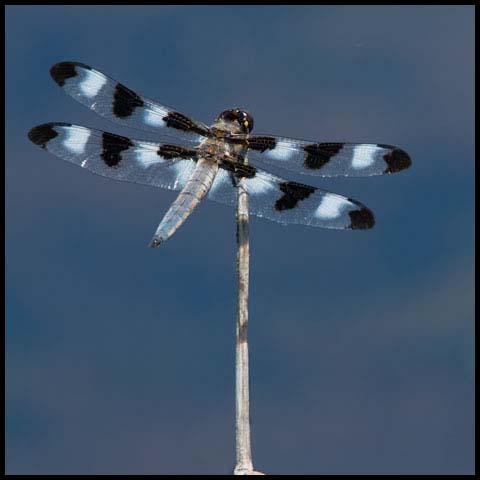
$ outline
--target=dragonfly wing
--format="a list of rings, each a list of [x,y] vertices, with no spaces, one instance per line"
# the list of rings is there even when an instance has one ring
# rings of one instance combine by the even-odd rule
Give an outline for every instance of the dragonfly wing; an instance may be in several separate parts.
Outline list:
[[[314,187],[283,179],[250,165],[244,165],[238,173],[227,161],[222,163],[209,193],[209,199],[232,206],[236,206],[236,187],[238,178],[245,178],[245,183],[249,196],[249,208],[251,214],[284,224],[300,224],[318,227],[338,229],[367,229],[373,227],[375,221],[372,212],[361,203],[352,199]]]
[[[121,181],[136,183],[174,190],[180,190],[193,172],[197,158],[197,150],[176,145],[163,143],[157,143],[131,139],[127,137],[68,123],[48,123],[32,128],[28,135],[32,142],[51,153],[67,161],[99,175]]]
[[[302,174],[326,177],[336,177],[341,176],[362,177],[395,173],[410,167],[411,159],[405,151],[393,145],[379,144],[332,142],[314,142],[274,136],[270,135],[253,135],[247,138],[249,158]],[[243,142],[239,137],[238,142]]]
[[[101,116],[125,126],[162,134],[176,136],[188,141],[198,142],[209,133],[209,127],[201,122],[196,121],[181,113],[171,108],[142,96],[101,72],[87,65],[77,62],[61,62],[52,66],[50,72],[53,79],[66,93]]]

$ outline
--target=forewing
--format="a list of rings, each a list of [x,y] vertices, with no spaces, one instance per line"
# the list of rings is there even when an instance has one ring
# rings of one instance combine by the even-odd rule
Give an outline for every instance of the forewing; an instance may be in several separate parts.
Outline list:
[[[30,140],[38,146],[59,157],[99,175],[122,181],[143,184],[175,190],[180,190],[194,170],[197,157],[197,150],[175,145],[135,140],[122,136],[67,123],[47,123],[33,128],[28,135]]]
[[[105,118],[126,126],[149,131],[166,135],[173,135],[188,141],[199,142],[209,131],[209,127],[202,123],[194,120],[166,106],[141,96],[115,80],[85,64],[74,62],[61,62],[52,66],[50,72],[53,79],[65,92],[81,103]]]
[[[310,186],[282,179],[250,165],[242,167],[240,171],[227,162],[222,163],[209,193],[209,199],[232,206],[236,206],[236,186],[239,178],[244,178],[246,187],[249,194],[249,210],[251,214],[284,224],[300,224],[318,227],[338,229],[367,229],[373,227],[375,221],[372,212],[359,202],[343,196],[332,193]]]
[[[383,144],[349,143],[319,143],[267,135],[253,135],[248,138],[249,157],[279,167],[299,173],[327,177],[347,176],[361,177],[395,173],[408,168],[411,164],[411,160],[408,154],[400,148],[394,146]]]

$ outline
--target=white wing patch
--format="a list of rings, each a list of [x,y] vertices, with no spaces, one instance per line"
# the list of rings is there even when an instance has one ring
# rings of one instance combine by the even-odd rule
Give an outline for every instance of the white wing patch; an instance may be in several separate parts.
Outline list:
[[[323,198],[321,202],[314,215],[318,218],[329,219],[337,218],[341,215],[343,207],[351,204],[346,200],[348,199],[332,194],[326,194]]]
[[[246,183],[246,187],[249,194],[254,195],[260,195],[265,194],[272,190],[275,190],[276,186],[275,179],[271,179],[266,175],[258,175],[258,173],[255,177],[247,179]]]
[[[158,149],[154,146],[147,144],[139,144],[137,149],[135,150],[135,154],[138,161],[145,167],[163,162],[164,158],[157,154]]]
[[[225,185],[226,182],[230,182],[229,173],[225,170],[221,168],[219,168],[213,183],[210,189],[210,193],[215,193],[221,186]]]
[[[281,141],[277,141],[277,143],[274,149],[266,151],[265,154],[268,157],[275,160],[289,160],[295,153],[289,146],[289,145]]]
[[[361,145],[361,144],[354,147],[353,152],[353,156],[351,165],[354,169],[358,170],[367,168],[372,165],[375,161],[375,153],[379,149],[370,145]]]
[[[102,87],[107,83],[107,78],[103,75],[98,72],[90,70],[85,70],[85,77],[83,81],[79,85],[80,89],[84,96],[91,98],[95,97],[99,92]]]
[[[86,145],[91,133],[89,129],[78,127],[76,128],[71,128],[63,129],[66,133],[66,137],[63,143],[66,149],[76,154],[80,154],[84,153]]]
[[[168,111],[151,105],[148,105],[145,111],[144,117],[144,121],[149,125],[160,128],[165,127],[166,123],[163,119],[168,113]]]
[[[176,178],[173,189],[179,188],[177,187],[183,188],[186,183],[189,179],[195,169],[195,162],[189,159],[190,160],[180,160],[173,165],[176,173]]]

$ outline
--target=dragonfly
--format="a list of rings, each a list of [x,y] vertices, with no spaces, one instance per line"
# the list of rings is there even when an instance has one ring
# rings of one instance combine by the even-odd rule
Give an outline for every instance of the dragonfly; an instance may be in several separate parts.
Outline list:
[[[284,224],[297,224],[334,229],[371,229],[375,223],[374,215],[365,205],[353,199],[312,186],[281,178],[257,166],[257,163],[278,167],[297,173],[323,177],[363,177],[395,173],[410,168],[411,159],[405,151],[395,146],[383,144],[308,141],[267,134],[251,135],[254,125],[253,117],[243,108],[233,108],[223,111],[210,126],[187,116],[174,109],[142,96],[98,70],[80,62],[61,62],[51,66],[50,73],[54,81],[69,95],[101,116],[123,126],[155,133],[159,142],[139,140],[70,123],[56,122],[39,125],[29,130],[28,137],[34,144],[67,161],[99,175],[117,180],[180,191],[161,221],[149,246],[157,247],[166,241],[183,223],[204,197],[235,207],[237,199],[237,188],[241,183],[248,194],[250,214]]]

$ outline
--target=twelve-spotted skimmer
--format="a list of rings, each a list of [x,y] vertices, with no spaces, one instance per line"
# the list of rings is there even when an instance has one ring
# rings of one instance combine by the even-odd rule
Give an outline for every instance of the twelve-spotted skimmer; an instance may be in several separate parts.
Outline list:
[[[167,140],[164,144],[143,141],[67,123],[47,123],[34,127],[28,135],[31,141],[55,155],[105,177],[181,191],[163,218],[150,245],[156,247],[172,235],[206,194],[211,199],[232,206],[236,206],[236,188],[238,180],[242,178],[250,199],[250,213],[285,224],[294,223],[320,227],[342,229],[369,229],[375,224],[373,213],[358,201],[313,187],[277,177],[250,164],[249,160],[257,160],[297,172],[325,177],[346,176],[368,176],[394,173],[409,167],[412,163],[407,153],[397,147],[381,144],[314,142],[267,135],[251,135],[254,123],[250,114],[239,108],[224,110],[211,126],[194,120],[168,107],[143,97],[97,70],[79,62],[60,62],[49,70],[55,82],[74,98],[100,115],[122,125],[154,132]],[[168,137],[175,137],[175,143],[169,143]]]

